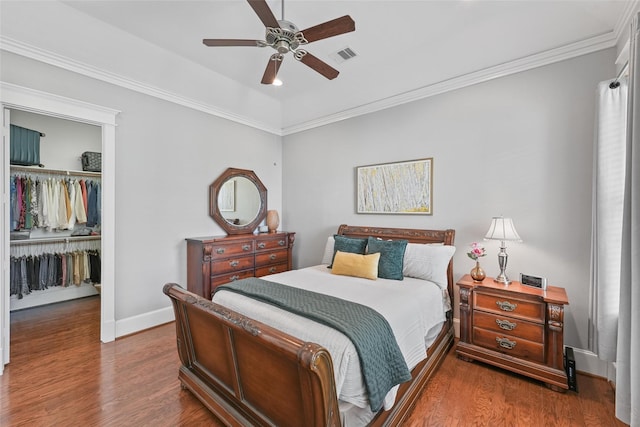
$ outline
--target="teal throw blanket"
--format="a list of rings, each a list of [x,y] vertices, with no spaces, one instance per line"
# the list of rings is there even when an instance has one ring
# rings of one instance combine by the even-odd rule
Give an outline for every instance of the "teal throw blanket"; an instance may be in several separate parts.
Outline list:
[[[411,380],[411,375],[390,326],[384,317],[369,307],[334,297],[276,283],[256,278],[247,278],[217,287],[216,292],[224,290],[238,293],[305,317],[338,330],[350,338],[358,352],[361,368],[368,394],[371,409],[376,412],[382,407],[384,398],[393,386]]]

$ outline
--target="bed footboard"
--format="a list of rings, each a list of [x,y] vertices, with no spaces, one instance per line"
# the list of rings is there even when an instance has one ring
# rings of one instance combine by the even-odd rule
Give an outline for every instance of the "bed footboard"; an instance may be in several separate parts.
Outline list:
[[[317,344],[304,342],[262,323],[255,321],[185,290],[175,283],[165,284],[163,292],[171,298],[175,314],[178,353],[181,361],[179,376],[182,385],[188,389],[225,424],[231,426],[253,425],[258,426],[341,426],[332,362],[328,351]]]

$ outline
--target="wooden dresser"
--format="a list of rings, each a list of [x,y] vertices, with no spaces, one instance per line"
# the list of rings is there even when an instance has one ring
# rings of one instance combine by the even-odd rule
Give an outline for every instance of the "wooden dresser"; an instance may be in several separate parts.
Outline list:
[[[457,346],[456,353],[461,359],[469,361],[474,360],[480,361],[543,381],[551,388],[557,391],[563,391],[569,388],[563,361],[563,328],[564,306],[568,304],[568,299],[564,288],[550,286],[545,290],[527,286],[515,281],[508,285],[494,282],[493,278],[486,278],[480,283],[475,283],[469,275],[464,275],[458,283],[460,296],[460,339]]]
[[[248,277],[259,277],[292,269],[292,250],[296,233],[284,232],[254,234],[187,238],[187,289],[205,298],[210,299],[213,290],[219,285]]]

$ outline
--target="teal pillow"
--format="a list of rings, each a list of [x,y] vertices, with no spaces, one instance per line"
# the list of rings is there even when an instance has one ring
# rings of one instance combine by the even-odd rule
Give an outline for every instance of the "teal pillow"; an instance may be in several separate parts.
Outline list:
[[[378,277],[396,280],[403,280],[403,275],[404,255],[408,242],[407,240],[384,240],[372,237],[368,237],[368,254],[380,253],[380,258],[378,266]]]
[[[334,250],[332,259],[331,263],[328,268],[332,267],[334,258],[337,251],[359,254],[365,254],[366,247],[367,243],[367,239],[363,238],[351,238],[340,235],[334,234]]]

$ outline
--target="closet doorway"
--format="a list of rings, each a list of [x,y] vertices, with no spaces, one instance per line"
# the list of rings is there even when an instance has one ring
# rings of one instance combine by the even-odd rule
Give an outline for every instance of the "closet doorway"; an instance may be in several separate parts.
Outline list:
[[[114,173],[115,135],[115,119],[118,111],[10,84],[1,83],[3,120],[2,149],[0,160],[3,194],[1,253],[2,263],[2,284],[0,291],[0,329],[1,335],[0,346],[2,357],[0,368],[1,375],[5,364],[9,363],[10,323],[11,300],[10,295],[10,257],[12,250],[10,238],[10,188],[11,168],[9,164],[10,124],[14,122],[11,117],[12,112],[21,121],[40,116],[47,120],[69,121],[77,124],[79,128],[96,132],[98,142],[96,151],[102,152],[101,195],[101,214],[100,235],[98,243],[101,255],[100,278],[100,338],[102,342],[114,341],[115,334],[114,248],[115,244],[114,225],[115,206]],[[97,293],[95,289],[85,287],[81,292]],[[59,167],[60,170],[76,170],[76,167]],[[87,238],[84,245],[97,244]],[[65,164],[60,159],[56,159],[53,164]],[[82,152],[72,154],[76,159]],[[42,144],[46,144],[46,135]],[[47,158],[41,158],[43,164]]]

